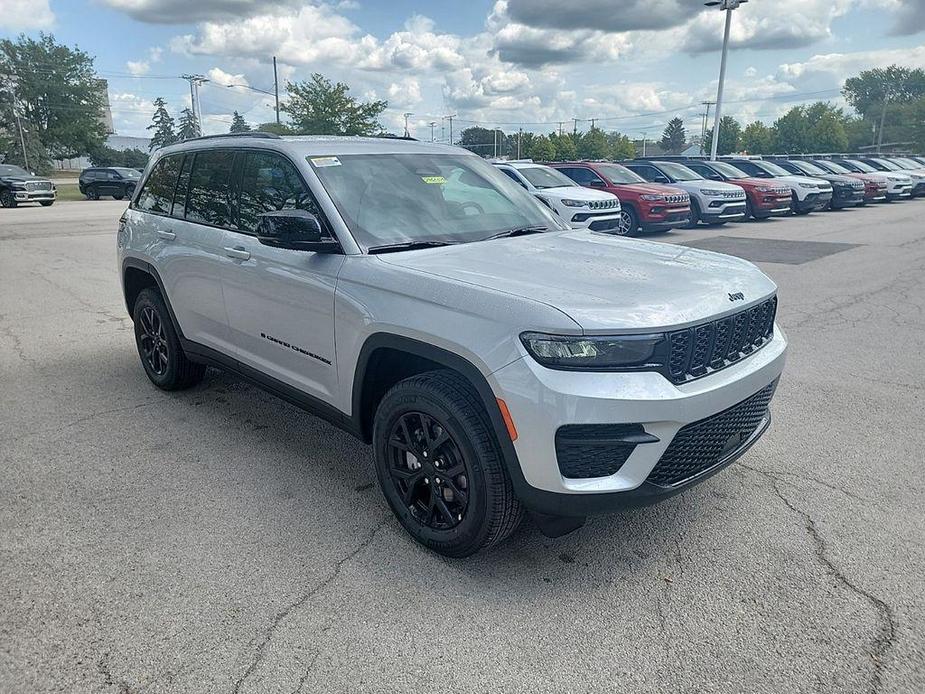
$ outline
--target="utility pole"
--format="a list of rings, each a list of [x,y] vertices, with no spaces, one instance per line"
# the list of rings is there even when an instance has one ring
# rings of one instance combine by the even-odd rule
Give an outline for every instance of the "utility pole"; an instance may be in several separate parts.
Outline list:
[[[647,150],[646,146],[647,142],[647,132],[642,132],[642,157],[645,158]]]
[[[431,121],[429,125],[431,129],[431,143],[435,142],[435,128],[437,124],[437,122],[435,121]]]
[[[709,121],[710,108],[716,103],[712,101],[704,101],[700,103],[706,107],[705,114],[701,114],[703,115],[702,129],[701,136],[702,141],[705,140],[707,128],[707,125]]]
[[[273,56],[274,89],[276,121],[277,125],[280,125],[280,116],[279,93],[279,89],[277,65],[277,60],[276,56]]]
[[[410,112],[403,113],[404,119],[404,138],[410,138],[409,126],[408,124],[409,118],[414,114]]]
[[[453,119],[458,116],[456,113],[445,116],[449,123],[449,144],[452,145],[454,144],[453,139]]]
[[[26,146],[24,136],[24,132],[20,116],[17,107],[17,100],[16,89],[17,83],[15,75],[11,77],[11,107],[13,116],[16,121],[23,156],[24,168],[28,170],[29,166]]]
[[[577,124],[578,120],[577,118],[573,118],[573,135],[577,136]]]
[[[886,95],[883,102],[878,135],[877,142],[877,151],[878,155],[881,152],[883,139],[883,134],[887,109],[888,98]]]
[[[559,137],[562,137],[563,133],[563,126],[564,122],[559,120],[558,125],[558,131]]]
[[[590,121],[590,128],[592,131],[595,127],[595,124],[596,118],[591,118]]]
[[[196,120],[198,136],[202,136],[203,132],[202,125],[202,116],[201,103],[199,97],[199,86],[210,81],[210,80],[201,75],[195,74],[196,75],[186,74],[180,77],[190,82],[191,106]]]
[[[732,12],[749,0],[713,0],[705,3],[705,6],[719,6],[721,10],[725,11],[725,18],[724,35],[719,79],[718,86],[711,147],[710,161],[715,161],[717,157],[722,106],[722,102],[727,59],[729,38],[731,25]]]
[[[519,128],[518,132],[517,145],[517,159],[519,160],[521,157],[521,144],[523,129]]]

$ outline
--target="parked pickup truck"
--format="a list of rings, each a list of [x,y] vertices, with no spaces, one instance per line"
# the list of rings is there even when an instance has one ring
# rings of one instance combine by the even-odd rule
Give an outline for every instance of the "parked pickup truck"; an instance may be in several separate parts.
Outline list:
[[[37,203],[46,207],[53,205],[56,199],[57,193],[55,185],[49,179],[37,176],[16,165],[0,164],[0,207],[7,208],[13,208],[23,203]]]

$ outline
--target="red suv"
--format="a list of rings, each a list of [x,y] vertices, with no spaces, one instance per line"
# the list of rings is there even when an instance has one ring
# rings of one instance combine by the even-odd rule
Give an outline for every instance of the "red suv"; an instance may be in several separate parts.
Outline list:
[[[707,179],[726,182],[742,187],[746,193],[746,217],[754,219],[763,219],[774,216],[788,216],[791,211],[791,188],[787,185],[774,183],[766,179],[750,177],[735,166],[725,162],[703,160],[683,161],[686,166]]]
[[[619,226],[612,231],[621,235],[635,235],[640,228],[644,231],[664,231],[688,225],[691,213],[689,194],[678,188],[648,182],[622,165],[602,162],[552,162],[547,164],[557,169],[580,185],[613,193],[620,201],[622,210]]]

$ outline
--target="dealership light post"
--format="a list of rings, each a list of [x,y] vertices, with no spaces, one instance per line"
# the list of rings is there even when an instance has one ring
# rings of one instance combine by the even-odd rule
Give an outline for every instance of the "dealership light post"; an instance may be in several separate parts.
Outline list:
[[[714,161],[717,159],[717,152],[722,105],[723,92],[726,68],[728,47],[731,23],[732,11],[749,0],[713,0],[704,4],[709,7],[718,6],[726,13],[720,72],[717,95],[711,146],[711,154],[710,159]]]

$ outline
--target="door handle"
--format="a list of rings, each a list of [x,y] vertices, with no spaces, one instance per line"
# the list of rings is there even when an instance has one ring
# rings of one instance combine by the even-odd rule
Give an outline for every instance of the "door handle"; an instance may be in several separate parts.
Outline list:
[[[247,251],[240,247],[224,247],[227,256],[233,258],[243,260],[249,260],[251,256],[250,252]]]
[[[159,238],[161,239],[170,241],[175,240],[176,236],[174,232],[159,230],[156,233]]]

